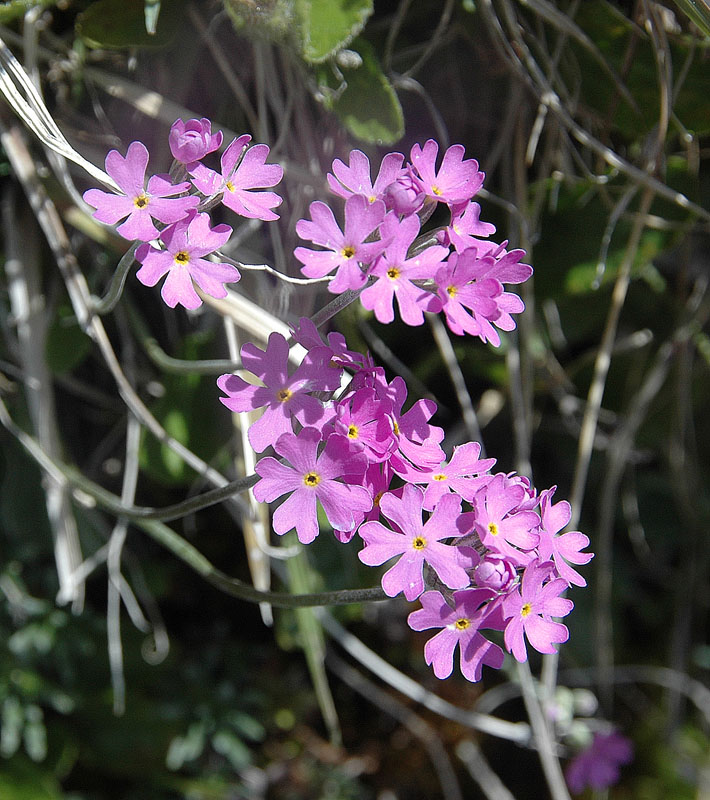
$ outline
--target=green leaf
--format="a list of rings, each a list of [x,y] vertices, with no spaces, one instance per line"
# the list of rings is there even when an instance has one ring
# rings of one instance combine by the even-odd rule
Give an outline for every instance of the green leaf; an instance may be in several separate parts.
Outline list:
[[[695,24],[705,35],[710,37],[710,4],[705,0],[676,0],[676,3],[681,9]]]
[[[352,43],[352,48],[359,56],[357,65],[340,65],[333,61],[318,66],[316,72],[324,105],[334,112],[348,131],[363,142],[381,145],[390,145],[399,140],[404,132],[404,122],[402,109],[393,87],[381,69],[371,45],[361,37]]]
[[[162,9],[158,18],[155,0],[98,0],[77,17],[76,32],[89,48],[120,49],[135,47],[157,47],[169,44],[176,36],[180,23],[184,21],[182,12],[183,0],[164,0],[157,5]],[[149,29],[155,24],[154,33]]]
[[[367,20],[373,11],[373,0],[296,0],[295,9],[300,29],[302,41],[302,54],[306,61],[313,63],[322,62],[349,44],[363,29]]]

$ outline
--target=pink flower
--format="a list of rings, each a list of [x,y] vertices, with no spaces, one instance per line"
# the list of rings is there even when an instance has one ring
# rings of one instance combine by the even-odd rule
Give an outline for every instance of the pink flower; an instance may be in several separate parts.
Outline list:
[[[606,733],[595,733],[591,745],[573,758],[565,770],[565,777],[570,790],[576,794],[583,792],[587,786],[596,791],[602,791],[618,782],[620,774],[619,766],[629,763],[633,760],[633,746],[631,741],[616,731]]]
[[[198,308],[202,302],[193,285],[193,281],[208,295],[219,298],[227,296],[225,283],[238,282],[241,273],[233,266],[225,263],[216,263],[206,260],[205,256],[224,245],[231,235],[232,227],[222,224],[211,228],[208,214],[191,211],[188,216],[164,229],[160,237],[166,249],[160,249],[146,243],[139,246],[136,252],[136,258],[142,265],[136,276],[145,286],[153,286],[167,273],[166,279],[161,290],[161,295],[168,306],[174,308],[178,303],[189,309]]]
[[[318,451],[321,440],[320,431],[305,427],[298,435],[287,433],[280,437],[274,446],[275,452],[289,463],[282,463],[271,457],[262,458],[254,468],[261,479],[253,488],[254,497],[260,502],[272,502],[288,492],[290,496],[275,510],[273,517],[273,528],[279,536],[295,528],[300,542],[307,544],[313,541],[319,533],[317,503],[321,505],[329,522],[335,531],[349,532],[353,530],[372,506],[372,498],[367,489],[344,482],[356,472],[360,475],[364,472],[366,464],[364,456],[351,454],[342,436],[334,434],[329,437],[324,449],[319,456]]]
[[[533,556],[528,552],[537,546],[539,539],[537,531],[540,519],[534,511],[516,510],[525,497],[525,491],[522,485],[513,482],[500,472],[475,496],[473,503],[475,514],[475,527],[482,543],[495,554],[503,556],[518,565],[527,564]]]
[[[571,584],[583,587],[588,584],[583,576],[571,567],[568,562],[578,565],[587,564],[593,557],[593,553],[582,553],[581,550],[589,545],[590,541],[586,535],[578,531],[570,531],[559,536],[555,535],[566,526],[571,517],[571,509],[568,501],[561,501],[553,505],[552,500],[556,487],[541,492],[541,525],[539,531],[540,537],[538,552],[541,559],[553,561],[559,576]]]
[[[251,136],[245,133],[230,144],[221,156],[221,175],[199,163],[190,170],[194,186],[205,196],[211,196],[223,191],[222,204],[241,216],[268,221],[279,219],[278,215],[271,210],[281,204],[282,198],[274,192],[253,191],[254,189],[274,186],[279,183],[283,176],[282,166],[265,163],[270,148],[264,144],[258,144],[246,149]]]
[[[380,565],[392,558],[400,556],[396,564],[389,569],[382,578],[382,587],[388,596],[393,597],[402,591],[407,600],[412,601],[424,591],[423,569],[425,562],[429,564],[443,583],[454,590],[470,585],[470,579],[466,570],[473,567],[477,560],[474,550],[444,544],[441,540],[461,535],[465,531],[460,529],[461,499],[453,495],[444,496],[427,522],[422,523],[423,493],[417,488],[408,484],[403,487],[401,499],[388,492],[380,500],[380,511],[398,530],[389,530],[377,521],[367,522],[360,527],[359,533],[366,545],[359,553],[360,561],[370,566]]]
[[[217,384],[228,396],[220,398],[221,402],[232,411],[241,412],[252,410],[266,406],[265,413],[249,427],[248,436],[250,443],[256,452],[262,452],[283,434],[292,432],[292,416],[305,426],[321,426],[333,413],[328,413],[320,400],[309,393],[316,391],[332,391],[339,386],[340,370],[330,366],[330,353],[327,347],[313,348],[293,374],[289,376],[288,361],[289,346],[281,334],[272,332],[265,352],[252,343],[243,344],[241,354],[243,367],[257,376],[266,385],[256,386],[235,375],[225,374],[218,379]]]
[[[362,452],[367,456],[369,464],[385,461],[396,444],[392,420],[389,414],[389,405],[378,398],[374,388],[361,388],[336,405],[336,417],[334,423],[335,430],[345,436],[354,452]]]
[[[410,613],[408,623],[411,628],[418,631],[434,628],[443,629],[426,643],[424,652],[426,663],[432,666],[436,677],[442,679],[449,677],[453,670],[453,661],[456,648],[460,648],[460,666],[462,674],[470,681],[474,682],[481,679],[483,664],[500,669],[505,658],[501,648],[487,640],[479,631],[483,628],[502,630],[504,626],[498,603],[489,602],[495,594],[487,589],[469,589],[453,593],[454,609],[450,606],[438,591],[428,591],[419,598],[423,609]]]
[[[346,200],[344,232],[340,229],[331,210],[326,204],[319,201],[310,204],[311,221],[302,219],[297,222],[296,229],[299,236],[325,248],[318,252],[300,246],[295,249],[294,254],[304,265],[302,269],[303,274],[310,278],[324,277],[336,270],[336,274],[328,286],[329,292],[340,293],[348,289],[360,289],[366,281],[368,268],[374,259],[381,254],[387,243],[382,241],[366,242],[384,219],[386,206],[380,200],[370,203],[363,195],[353,195]]]
[[[490,342],[495,346],[500,346],[500,337],[490,321],[497,319],[499,315],[498,299],[503,293],[503,287],[497,279],[486,276],[495,263],[492,257],[478,258],[475,248],[470,248],[460,254],[452,253],[444,267],[437,272],[436,280],[448,328],[458,335],[468,334],[478,336],[485,342]]]
[[[195,209],[200,202],[197,196],[173,197],[186,191],[190,185],[186,182],[173,185],[167,175],[154,175],[148,181],[147,188],[144,188],[145,176],[149,155],[145,145],[135,140],[129,145],[125,159],[117,150],[110,150],[105,159],[106,171],[124,194],[118,195],[91,188],[83,194],[84,201],[96,209],[93,216],[100,221],[112,225],[127,217],[126,221],[117,227],[117,233],[129,240],[149,241],[158,237],[159,232],[153,222],[153,218],[165,224],[174,223],[182,219],[191,209]]]
[[[186,122],[178,118],[171,127],[169,135],[169,144],[172,155],[176,160],[185,164],[191,164],[202,159],[205,155],[218,149],[221,145],[223,136],[221,132],[211,134],[211,123],[209,119],[203,118],[199,120],[191,119]]]
[[[495,459],[479,459],[481,448],[478,442],[470,442],[455,448],[450,462],[443,461],[438,465],[427,470],[409,470],[399,474],[407,481],[417,484],[427,483],[424,499],[424,509],[434,509],[442,496],[452,490],[464,499],[471,501],[479,490],[493,479],[488,473],[495,463]]]
[[[460,203],[470,200],[483,185],[484,175],[478,168],[478,162],[473,159],[463,160],[464,147],[458,144],[450,146],[444,155],[440,168],[436,172],[436,162],[438,151],[438,143],[430,138],[422,149],[417,143],[412,147],[410,155],[412,164],[417,173],[423,190],[427,196],[439,202]]]
[[[506,647],[520,663],[527,660],[525,637],[538,652],[545,653],[557,652],[554,645],[567,641],[569,634],[567,627],[561,623],[552,621],[552,617],[564,617],[573,609],[573,602],[560,596],[568,587],[567,582],[560,578],[547,580],[554,568],[553,562],[534,560],[526,567],[522,580],[521,590],[516,589],[509,593],[503,601],[503,613],[507,622],[504,634],[504,642]]]
[[[397,299],[400,315],[406,324],[414,326],[421,325],[424,321],[423,311],[438,312],[442,304],[435,294],[416,285],[412,281],[432,278],[448,253],[448,248],[433,245],[412,258],[407,257],[408,251],[421,229],[417,216],[409,216],[400,221],[395,214],[387,214],[380,228],[381,238],[391,240],[382,254],[376,261],[370,273],[376,279],[375,283],[364,289],[361,295],[362,306],[373,311],[377,319],[384,324],[394,321],[393,298]]]
[[[493,243],[481,240],[495,233],[495,226],[490,223],[480,221],[480,205],[474,201],[454,205],[451,209],[451,222],[444,232],[444,244],[453,246],[457,252],[461,252],[471,247],[476,247],[478,255],[482,256],[498,246]]]
[[[389,153],[383,158],[378,175],[373,184],[371,179],[369,158],[359,150],[351,150],[348,167],[339,159],[335,159],[332,164],[333,174],[327,174],[328,185],[335,194],[345,199],[354,194],[364,195],[370,203],[382,198],[384,190],[401,176],[405,171],[402,167],[404,156],[399,153]]]

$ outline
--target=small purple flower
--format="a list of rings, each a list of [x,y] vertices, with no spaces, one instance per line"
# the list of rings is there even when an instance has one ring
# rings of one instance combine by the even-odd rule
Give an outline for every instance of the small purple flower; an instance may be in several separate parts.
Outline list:
[[[318,454],[319,447],[322,443],[320,432],[312,428],[304,428],[298,435],[287,433],[280,437],[274,446],[275,452],[289,463],[285,464],[271,457],[262,458],[254,468],[261,479],[253,488],[254,497],[260,502],[272,502],[286,493],[291,493],[273,513],[273,529],[280,536],[295,528],[300,542],[307,544],[313,541],[319,533],[317,503],[321,505],[329,522],[335,531],[348,532],[353,530],[372,505],[372,498],[366,488],[342,482],[356,473],[364,473],[366,462],[364,456],[351,453],[343,438],[335,433],[329,437],[322,452]]]
[[[491,250],[497,247],[494,243],[480,240],[486,238],[495,233],[495,226],[490,223],[480,221],[480,205],[474,201],[454,205],[451,209],[451,224],[445,229],[443,244],[452,245],[458,253],[475,246],[479,257],[485,255]]]
[[[464,147],[458,144],[450,146],[444,155],[440,168],[436,171],[436,162],[438,151],[438,143],[430,138],[422,149],[417,143],[412,147],[410,155],[412,164],[418,175],[423,190],[427,196],[437,201],[453,204],[465,202],[471,199],[483,185],[484,175],[478,168],[478,162],[473,159],[463,160]]]
[[[517,510],[525,495],[525,490],[520,484],[511,482],[504,474],[499,473],[477,494],[473,501],[476,516],[475,527],[482,543],[495,554],[500,555],[519,565],[527,564],[531,559],[530,551],[536,547],[539,541],[537,530],[540,520],[535,511]]]
[[[553,560],[559,576],[571,584],[583,587],[588,584],[583,576],[568,564],[584,565],[593,558],[593,554],[580,552],[591,543],[586,535],[578,531],[571,531],[558,536],[557,534],[567,525],[571,517],[571,507],[567,501],[561,501],[553,505],[552,500],[556,487],[541,492],[541,525],[539,531],[540,537],[538,552],[542,560]]]
[[[400,472],[400,476],[411,483],[427,485],[424,498],[424,509],[432,510],[443,495],[453,491],[465,499],[471,501],[479,490],[493,479],[488,473],[495,463],[495,459],[480,459],[481,445],[476,442],[470,442],[455,448],[450,462],[443,461],[438,465],[428,470],[410,470],[406,472]]]
[[[200,119],[191,119],[186,122],[178,118],[171,127],[169,135],[169,144],[171,152],[175,160],[184,164],[191,164],[202,159],[205,155],[218,149],[221,145],[223,136],[221,131],[214,134],[211,133],[211,123],[209,119],[204,118]]]
[[[424,323],[423,311],[438,312],[442,305],[437,295],[414,284],[415,280],[431,279],[449,252],[447,248],[436,245],[429,247],[411,259],[407,257],[408,250],[419,233],[420,225],[417,216],[409,216],[400,221],[395,214],[389,213],[379,228],[381,237],[391,241],[372,267],[370,275],[377,279],[374,283],[363,290],[360,300],[366,309],[373,310],[378,321],[387,324],[394,320],[393,298],[397,299],[400,315],[406,324],[416,326]]]
[[[278,184],[283,176],[283,168],[276,164],[264,164],[269,154],[269,147],[264,144],[258,144],[246,149],[251,138],[249,134],[244,134],[230,144],[221,156],[221,175],[200,163],[190,170],[194,186],[205,196],[211,196],[223,191],[222,203],[240,216],[267,221],[279,219],[278,215],[271,210],[280,205],[283,199],[274,192],[253,191],[258,188],[272,187]]]
[[[330,208],[324,203],[317,201],[310,204],[311,220],[302,219],[297,222],[296,229],[299,236],[327,249],[316,251],[298,246],[293,253],[303,264],[302,273],[310,278],[321,278],[336,270],[336,274],[328,285],[329,291],[337,294],[349,289],[360,289],[366,281],[368,268],[377,256],[381,254],[388,242],[382,241],[366,242],[384,219],[386,206],[380,200],[370,203],[363,195],[353,195],[346,200],[344,232],[340,229]]]
[[[483,628],[502,630],[504,626],[498,603],[488,601],[495,595],[487,589],[469,589],[453,593],[455,608],[451,607],[438,591],[428,591],[419,598],[423,609],[410,613],[408,623],[411,628],[418,631],[434,628],[443,629],[426,643],[424,651],[426,663],[432,666],[437,678],[442,679],[449,677],[453,670],[454,653],[458,645],[460,649],[460,666],[462,674],[470,681],[475,682],[481,679],[483,664],[499,669],[502,665],[505,656],[501,648],[486,639],[479,631]]]
[[[93,216],[100,221],[112,225],[127,217],[126,221],[117,227],[117,232],[124,238],[130,240],[149,241],[158,237],[159,232],[153,222],[153,218],[167,225],[180,220],[200,203],[197,196],[173,197],[186,191],[190,187],[188,182],[173,185],[167,175],[152,175],[145,189],[145,175],[150,154],[143,143],[135,141],[129,145],[125,159],[117,150],[110,150],[105,159],[106,171],[124,194],[119,195],[92,188],[84,193],[83,200],[96,209]]]
[[[351,150],[348,167],[339,159],[335,159],[332,164],[333,174],[327,174],[328,185],[335,194],[345,199],[354,194],[364,195],[370,203],[382,198],[384,190],[401,176],[405,171],[402,167],[404,156],[399,153],[389,153],[383,158],[377,178],[372,183],[369,160],[365,154],[358,150]]]
[[[553,621],[552,617],[564,617],[573,609],[573,602],[560,596],[568,587],[567,582],[560,578],[547,580],[554,569],[552,562],[541,562],[535,559],[525,568],[520,590],[515,589],[508,594],[503,601],[503,614],[507,621],[504,636],[505,646],[520,663],[527,660],[525,637],[539,653],[557,653],[554,645],[565,642],[569,637],[569,631],[565,625]]]
[[[335,430],[345,436],[354,452],[363,452],[367,457],[369,463],[378,463],[386,460],[397,444],[388,403],[378,398],[374,388],[361,388],[335,406],[336,416],[334,423]]]
[[[478,258],[475,248],[470,248],[460,254],[452,253],[444,267],[437,272],[436,281],[447,324],[451,331],[458,335],[468,334],[477,336],[485,342],[490,342],[495,346],[500,346],[500,337],[491,322],[500,316],[498,300],[503,293],[502,284],[494,278],[486,276],[492,268],[495,260],[491,257]]]
[[[620,775],[620,766],[630,763],[633,759],[634,752],[632,741],[615,731],[607,733],[595,733],[591,745],[586,749],[577,754],[570,762],[565,771],[565,777],[570,790],[576,794],[582,793],[587,786],[596,791],[602,791],[618,782]]]
[[[407,600],[412,601],[424,591],[423,567],[427,562],[446,586],[453,589],[465,588],[471,583],[467,570],[475,565],[477,558],[474,550],[443,544],[441,540],[459,536],[466,531],[460,529],[461,511],[461,499],[453,495],[444,496],[428,521],[422,524],[422,511],[423,493],[417,488],[408,484],[403,488],[401,499],[389,492],[380,499],[380,510],[399,532],[387,529],[377,521],[363,523],[358,532],[366,544],[359,554],[360,561],[370,566],[380,565],[399,555],[399,560],[382,577],[382,587],[388,596],[393,597],[402,591]]]
[[[397,375],[390,384],[381,384],[376,388],[391,401],[395,433],[398,438],[398,451],[389,459],[396,472],[406,475],[413,466],[421,470],[427,470],[438,465],[446,458],[440,444],[444,437],[444,430],[437,426],[430,425],[428,421],[437,410],[436,402],[426,399],[417,400],[405,413],[402,409],[407,398],[407,389],[405,381]]]
[[[265,386],[256,386],[235,375],[225,374],[218,379],[217,384],[228,396],[219,399],[225,406],[235,412],[243,412],[267,406],[263,415],[250,426],[248,433],[249,442],[256,452],[262,452],[283,434],[292,432],[292,416],[304,426],[315,427],[322,426],[328,417],[328,413],[321,401],[309,393],[316,391],[332,391],[339,386],[340,370],[330,366],[330,353],[327,347],[313,348],[293,374],[289,376],[288,363],[289,346],[281,334],[274,332],[269,337],[266,352],[250,342],[241,347],[242,365],[264,382]]]
[[[232,227],[222,224],[211,228],[209,215],[192,211],[188,216],[164,229],[160,237],[166,249],[159,249],[147,243],[140,245],[136,251],[136,260],[142,264],[136,276],[145,286],[154,286],[163,276],[168,274],[161,290],[161,295],[168,306],[174,308],[178,303],[189,309],[198,308],[202,302],[193,285],[193,281],[208,295],[218,298],[226,297],[225,283],[237,282],[240,278],[240,272],[232,265],[208,261],[204,257],[223,246],[232,234]]]

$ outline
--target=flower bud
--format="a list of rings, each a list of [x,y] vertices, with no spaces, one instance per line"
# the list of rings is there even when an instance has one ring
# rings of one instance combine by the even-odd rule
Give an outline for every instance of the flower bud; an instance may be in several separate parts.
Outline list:
[[[200,160],[207,154],[218,149],[222,142],[222,132],[211,134],[211,121],[205,118],[200,120],[192,119],[185,123],[182,119],[177,119],[171,128],[169,136],[169,144],[172,155],[177,161],[187,164]]]

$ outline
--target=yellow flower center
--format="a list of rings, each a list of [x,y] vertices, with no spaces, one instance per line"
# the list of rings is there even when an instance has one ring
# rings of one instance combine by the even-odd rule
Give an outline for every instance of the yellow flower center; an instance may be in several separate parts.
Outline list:
[[[176,264],[181,265],[187,264],[190,260],[190,256],[188,252],[184,251],[180,251],[174,255],[174,260]]]
[[[149,199],[144,193],[134,198],[134,204],[138,209],[142,209],[146,207],[149,203]]]
[[[387,277],[393,280],[397,280],[400,276],[401,273],[398,267],[390,267],[387,271]]]
[[[225,188],[230,192],[232,193],[235,191],[235,187],[231,181],[227,181],[225,184]]]
[[[277,392],[277,398],[280,403],[284,403],[288,401],[292,396],[292,392],[287,388],[283,388]]]
[[[525,603],[522,607],[520,612],[522,617],[527,617],[531,612],[532,611],[532,607],[530,603]]]
[[[373,502],[373,506],[379,508],[380,504],[380,501],[384,493],[384,491],[379,491],[375,496]]]
[[[377,198],[373,195],[372,195],[368,197],[368,202],[371,204],[375,202]]]
[[[413,539],[412,543],[412,547],[416,550],[421,550],[425,548],[427,543],[425,538],[422,536],[418,536]]]
[[[393,432],[396,434],[394,435],[399,435],[400,431],[400,429],[397,422],[395,421],[393,424]]]
[[[497,524],[493,522],[489,522],[487,527],[489,532],[492,536],[496,536],[499,534],[499,530]]]
[[[441,473],[433,476],[433,480],[438,481],[443,481],[447,480],[447,476],[445,474]]]
[[[456,286],[451,285],[447,287],[446,291],[448,295],[452,298],[456,296],[458,290]]]
[[[310,488],[314,488],[320,483],[321,479],[320,475],[314,472],[310,472],[303,476],[303,482],[305,486]]]
[[[348,429],[348,433],[347,434],[348,438],[353,439],[359,438],[358,437],[359,431],[357,426],[353,424],[351,424]]]
[[[439,196],[443,195],[442,194],[442,192],[437,186],[433,185],[432,187],[432,191],[434,195]]]
[[[467,629],[471,624],[469,619],[463,617],[456,620],[455,625],[456,629],[461,631]]]
[[[348,259],[352,258],[355,254],[355,248],[347,244],[340,252],[344,258]]]

